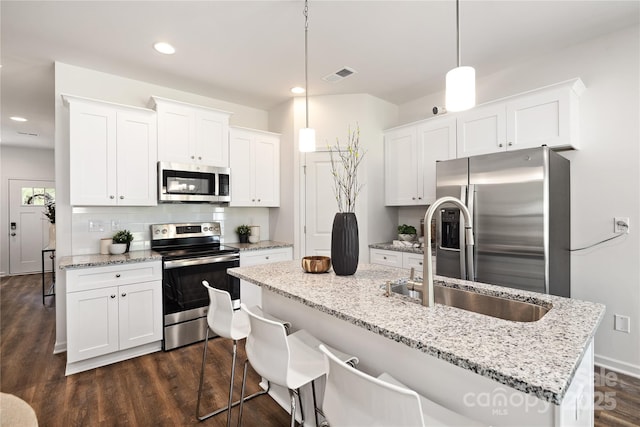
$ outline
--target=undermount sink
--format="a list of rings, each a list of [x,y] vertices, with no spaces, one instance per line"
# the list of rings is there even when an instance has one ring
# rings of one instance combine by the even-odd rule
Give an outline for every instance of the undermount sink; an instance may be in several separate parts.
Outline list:
[[[550,309],[541,305],[508,299],[496,296],[486,295],[470,291],[434,284],[434,295],[436,303],[502,319],[519,322],[533,322],[541,319]],[[405,283],[391,284],[391,292],[408,296],[412,298],[422,299],[422,292],[417,290],[413,290]]]

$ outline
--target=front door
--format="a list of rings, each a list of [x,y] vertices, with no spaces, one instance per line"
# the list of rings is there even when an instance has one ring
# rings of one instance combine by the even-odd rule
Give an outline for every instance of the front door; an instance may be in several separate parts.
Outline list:
[[[55,184],[51,181],[43,181],[9,180],[9,274],[27,274],[41,271],[41,250],[49,244],[49,221],[44,214],[46,202],[55,201]]]
[[[305,224],[306,228],[304,253],[300,256],[322,255],[331,256],[331,235],[333,220],[338,208],[333,189],[333,179],[331,171],[330,153],[326,152],[315,152],[306,154],[305,190],[304,192],[305,198],[304,204],[305,208]]]

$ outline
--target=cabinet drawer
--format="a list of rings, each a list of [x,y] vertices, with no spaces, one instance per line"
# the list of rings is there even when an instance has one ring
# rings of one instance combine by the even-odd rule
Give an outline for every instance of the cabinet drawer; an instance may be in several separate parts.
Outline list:
[[[240,256],[240,266],[245,267],[255,265],[279,262],[292,260],[292,248],[287,248],[269,249],[253,251],[241,251]]]
[[[407,253],[403,253],[403,268],[408,269],[415,268],[416,272],[421,272],[423,267],[423,260],[424,256],[421,254]]]
[[[158,280],[162,280],[162,265],[161,261],[155,261],[142,263],[124,264],[115,266],[95,267],[69,270],[66,272],[67,284],[67,292],[74,292],[120,285]]]
[[[402,264],[403,260],[402,256],[402,252],[390,251],[374,249],[370,249],[370,262],[376,264],[385,265],[394,267],[398,267],[402,268]]]

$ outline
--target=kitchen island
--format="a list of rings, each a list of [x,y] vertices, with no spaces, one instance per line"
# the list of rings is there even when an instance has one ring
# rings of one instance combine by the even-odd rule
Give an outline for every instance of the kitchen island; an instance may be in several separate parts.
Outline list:
[[[551,309],[537,322],[513,322],[439,304],[431,308],[424,307],[411,298],[394,294],[385,297],[383,286],[386,281],[399,281],[407,278],[407,270],[362,263],[354,276],[337,276],[332,272],[321,274],[305,274],[299,260],[266,265],[230,269],[229,274],[262,287],[263,310],[293,323],[294,328],[305,328],[324,342],[360,357],[360,369],[374,375],[386,371],[428,398],[452,410],[493,425],[593,425],[593,337],[604,313],[604,305],[436,276],[436,283],[546,306]]]

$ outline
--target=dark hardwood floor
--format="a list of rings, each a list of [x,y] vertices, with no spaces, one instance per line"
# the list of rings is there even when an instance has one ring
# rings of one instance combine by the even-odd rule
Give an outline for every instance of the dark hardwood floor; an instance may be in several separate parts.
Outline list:
[[[0,391],[13,394],[23,399],[34,408],[41,426],[182,426],[193,425],[226,426],[226,412],[203,422],[196,421],[195,411],[202,350],[201,343],[168,352],[159,352],[65,377],[66,354],[53,355],[55,336],[55,297],[46,298],[46,305],[42,305],[40,275],[2,277],[0,284]],[[232,348],[230,339],[214,339],[209,342],[207,373],[203,397],[204,411],[224,405],[227,400]],[[272,427],[289,425],[289,414],[268,396],[261,396],[247,402],[243,416],[243,425]],[[239,398],[243,363],[245,359],[244,348],[240,345],[236,378],[236,398]],[[258,391],[258,376],[250,369],[251,376],[247,379],[247,393]],[[232,412],[232,424],[237,425],[237,406]]]
[[[202,349],[202,344],[196,344],[169,352],[160,352],[66,377],[64,373],[66,360],[65,354],[52,355],[55,338],[55,297],[46,299],[46,304],[42,306],[40,274],[0,278],[0,391],[14,394],[26,401],[34,408],[41,426],[222,426],[226,425],[226,414],[222,414],[201,423],[195,418],[195,409]],[[640,379],[596,368],[595,427],[618,427],[640,426]],[[210,340],[204,399],[206,405],[220,407],[226,402],[231,358],[231,341],[223,339]],[[247,403],[243,417],[244,425],[266,427],[289,426],[289,415],[269,397],[261,396]],[[237,396],[240,390],[241,366],[245,359],[244,349],[241,343],[236,383]],[[258,376],[251,369],[247,387],[249,394],[257,390]],[[235,426],[238,409],[232,411]]]

